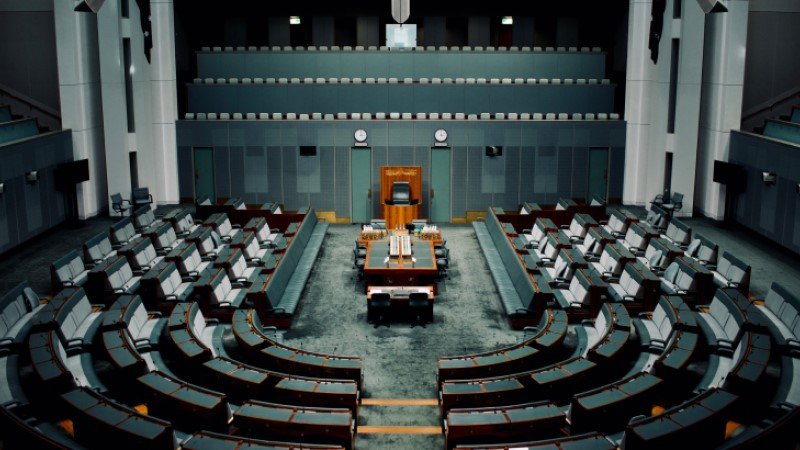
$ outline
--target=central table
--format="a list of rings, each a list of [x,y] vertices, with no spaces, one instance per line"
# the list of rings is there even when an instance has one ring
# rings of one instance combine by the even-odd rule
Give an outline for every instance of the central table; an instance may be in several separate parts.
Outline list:
[[[386,286],[423,286],[431,284],[438,272],[434,250],[434,245],[433,241],[412,238],[412,257],[406,256],[402,258],[387,258],[389,254],[390,244],[388,239],[367,241],[367,253],[364,268],[364,274],[369,282],[365,283],[368,287],[370,284]]]

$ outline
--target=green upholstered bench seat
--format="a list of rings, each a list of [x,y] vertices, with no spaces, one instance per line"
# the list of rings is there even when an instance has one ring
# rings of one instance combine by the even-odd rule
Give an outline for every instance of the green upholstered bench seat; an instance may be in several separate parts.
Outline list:
[[[192,435],[181,443],[182,450],[234,450],[238,449],[257,450],[295,450],[299,447],[303,449],[314,450],[341,450],[343,447],[336,445],[313,444],[305,442],[299,443],[285,443],[261,440],[240,436],[236,436],[225,434],[220,434],[203,431]]]

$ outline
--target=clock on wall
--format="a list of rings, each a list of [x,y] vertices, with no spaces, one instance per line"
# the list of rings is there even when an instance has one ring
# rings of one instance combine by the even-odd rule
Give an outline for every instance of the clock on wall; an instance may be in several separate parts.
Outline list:
[[[448,135],[445,129],[439,129],[435,131],[434,136],[435,140],[438,142],[442,143],[446,141]]]
[[[357,129],[354,134],[354,139],[355,137],[356,142],[362,143],[366,141],[367,137],[367,132],[363,129]]]

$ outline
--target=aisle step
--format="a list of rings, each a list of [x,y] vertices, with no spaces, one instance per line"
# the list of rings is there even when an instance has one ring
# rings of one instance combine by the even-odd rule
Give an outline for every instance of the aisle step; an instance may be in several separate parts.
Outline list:
[[[357,429],[357,435],[368,434],[391,434],[424,435],[437,435],[442,434],[442,429],[438,426],[359,426]]]
[[[363,398],[361,401],[361,406],[438,406],[438,401],[434,398],[430,399],[424,398],[413,399],[399,398]]]

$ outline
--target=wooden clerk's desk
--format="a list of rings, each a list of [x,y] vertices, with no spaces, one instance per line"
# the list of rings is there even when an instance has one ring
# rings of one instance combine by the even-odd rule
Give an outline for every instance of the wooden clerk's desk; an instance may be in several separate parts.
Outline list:
[[[394,205],[388,204],[384,201],[382,204],[382,215],[386,222],[387,228],[392,229],[399,227],[403,227],[407,224],[420,217],[420,204],[400,205]]]
[[[399,227],[401,228],[415,220],[420,218],[422,198],[422,168],[418,166],[382,166],[380,170],[381,176],[381,190],[380,194],[382,218],[386,221],[387,228],[391,230]],[[408,204],[392,204],[393,187],[396,182],[409,183]]]
[[[413,256],[417,262],[412,261],[411,257],[406,256],[401,259],[395,258],[390,258],[387,264],[386,259],[389,254],[389,239],[367,241],[367,253],[363,272],[367,279],[383,286],[423,286],[428,285],[428,280],[434,280],[438,273],[433,241],[412,238],[413,248]]]

